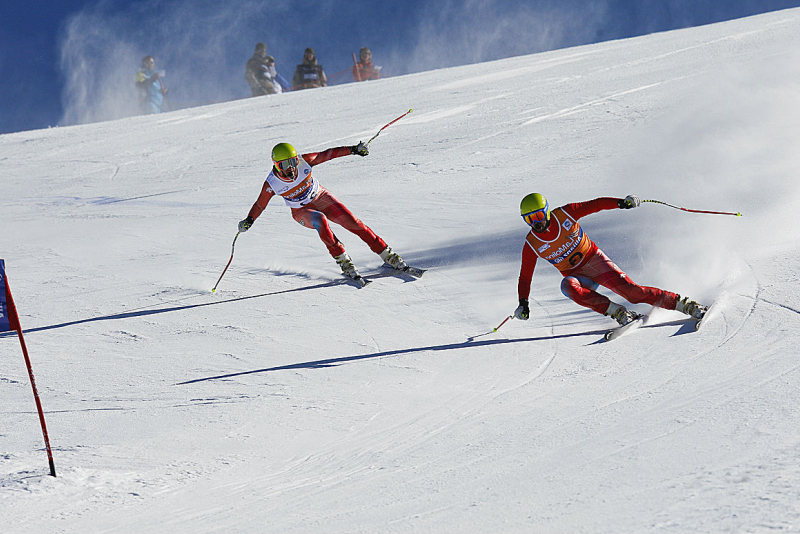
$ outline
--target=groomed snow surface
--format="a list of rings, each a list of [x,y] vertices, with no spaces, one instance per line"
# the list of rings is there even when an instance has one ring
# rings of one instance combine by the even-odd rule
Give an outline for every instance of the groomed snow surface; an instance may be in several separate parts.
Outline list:
[[[15,333],[0,334],[0,531],[7,533],[443,533],[800,532],[800,264],[800,179],[800,10],[790,10],[709,26],[359,84],[226,103],[158,115],[0,136],[0,252],[21,317],[48,425],[58,477],[51,478],[27,374]],[[513,320],[491,333],[516,307],[520,254],[527,229],[517,212],[521,197],[537,190],[553,205],[629,193],[694,209],[741,212],[743,217],[695,214],[648,202],[637,209],[600,212],[581,221],[591,238],[636,281],[716,304],[714,316],[699,333],[676,311],[654,310],[646,326],[609,344],[601,340],[611,321],[562,297],[559,272],[540,262],[533,279],[530,321]],[[230,256],[236,228],[260,192],[273,144],[289,140],[305,153],[364,140],[411,107],[413,113],[380,133],[367,158],[346,157],[315,167],[316,177],[411,264],[430,270],[419,280],[389,274],[378,257],[351,233],[336,230],[357,266],[375,282],[362,290],[347,284],[313,230],[301,227],[277,199],[236,244],[234,259],[216,293],[210,292]]]

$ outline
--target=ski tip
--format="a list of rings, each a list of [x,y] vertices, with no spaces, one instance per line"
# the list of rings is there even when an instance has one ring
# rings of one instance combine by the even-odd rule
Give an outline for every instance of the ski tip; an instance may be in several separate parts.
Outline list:
[[[211,291],[213,293],[215,293],[216,289],[217,288],[212,288]]]

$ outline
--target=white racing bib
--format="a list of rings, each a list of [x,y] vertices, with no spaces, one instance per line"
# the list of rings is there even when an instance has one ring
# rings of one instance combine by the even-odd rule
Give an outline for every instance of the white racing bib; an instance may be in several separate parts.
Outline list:
[[[298,156],[299,160],[297,177],[293,180],[289,181],[282,179],[274,174],[274,169],[269,174],[266,179],[267,183],[276,194],[281,196],[289,207],[294,208],[302,207],[312,201],[316,196],[319,190],[319,184],[312,175],[312,168],[303,158]]]

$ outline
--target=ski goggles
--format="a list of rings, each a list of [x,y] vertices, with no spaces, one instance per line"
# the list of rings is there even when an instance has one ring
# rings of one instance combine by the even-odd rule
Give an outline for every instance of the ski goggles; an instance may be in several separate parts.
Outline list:
[[[536,230],[541,231],[546,227],[549,216],[549,207],[547,204],[545,207],[522,215],[525,222]]]
[[[295,157],[284,160],[275,162],[276,167],[281,171],[284,172],[288,171],[297,167],[299,163],[299,158]]]

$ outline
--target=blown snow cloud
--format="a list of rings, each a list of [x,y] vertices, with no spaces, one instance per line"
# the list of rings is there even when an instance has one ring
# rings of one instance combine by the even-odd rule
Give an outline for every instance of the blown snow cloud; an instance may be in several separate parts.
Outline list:
[[[682,99],[688,103],[651,124],[634,145],[630,154],[615,161],[610,172],[618,174],[621,190],[695,209],[743,213],[741,218],[716,215],[689,214],[665,208],[660,212],[651,211],[648,232],[636,234],[631,238],[655,266],[662,265],[664,278],[668,284],[681,278],[693,288],[711,287],[748,262],[800,238],[800,226],[796,221],[800,184],[795,178],[800,161],[796,148],[800,142],[800,71],[787,74],[786,65],[800,63],[800,56],[793,51],[710,76],[699,72],[697,76],[707,78]],[[675,263],[698,264],[705,267],[681,276],[671,268]],[[685,198],[694,198],[695,205],[686,205]]]
[[[243,66],[260,34],[252,28],[253,22],[264,16],[267,7],[261,2],[241,1],[224,4],[181,1],[168,3],[150,1],[120,7],[109,1],[88,7],[70,19],[62,36],[60,50],[61,66],[66,82],[62,99],[65,111],[62,123],[69,124],[91,122],[136,114],[136,95],[133,79],[144,55],[153,55],[156,59],[156,70],[166,70],[165,84],[170,90],[169,96],[181,107],[237,98],[245,95]],[[280,3],[268,6],[272,13],[281,13]]]

